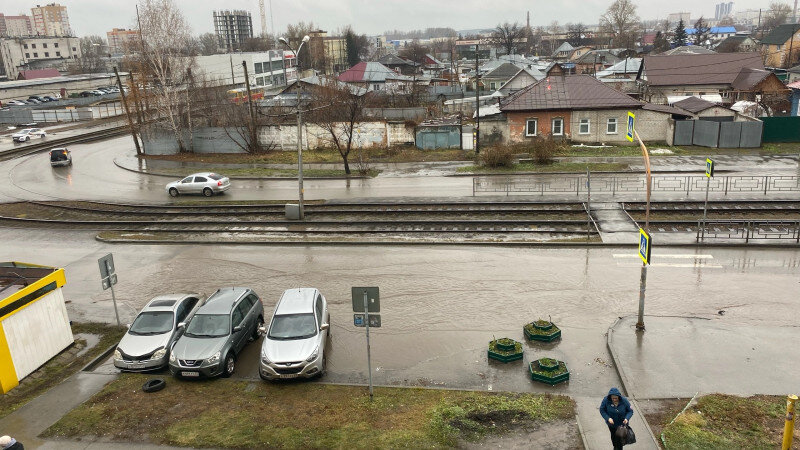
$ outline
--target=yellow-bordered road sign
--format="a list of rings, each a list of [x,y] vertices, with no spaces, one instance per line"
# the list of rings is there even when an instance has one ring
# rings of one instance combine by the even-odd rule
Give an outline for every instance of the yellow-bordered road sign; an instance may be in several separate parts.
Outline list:
[[[639,251],[639,255],[642,260],[645,264],[650,264],[651,254],[651,245],[652,243],[650,235],[642,229],[640,227]]]
[[[628,113],[627,130],[626,138],[631,142],[635,141],[634,140],[634,127],[635,117],[634,113],[633,113],[629,111]]]
[[[707,157],[706,162],[706,171],[705,173],[706,177],[710,177],[709,178],[714,176],[714,161]]]

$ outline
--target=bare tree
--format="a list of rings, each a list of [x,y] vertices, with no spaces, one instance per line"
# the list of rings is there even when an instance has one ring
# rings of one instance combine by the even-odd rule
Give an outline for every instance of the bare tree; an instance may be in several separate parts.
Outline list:
[[[637,14],[637,9],[632,0],[615,0],[600,18],[600,24],[601,30],[613,38],[613,45],[617,47],[631,48],[635,46],[640,20]]]
[[[201,49],[200,52],[203,55],[211,55],[215,54],[219,52],[219,41],[217,35],[213,33],[204,33],[199,36],[198,40]]]
[[[108,48],[104,39],[96,35],[80,38],[79,43],[81,50],[81,58],[77,59],[70,69],[71,73],[93,73],[108,72],[104,59],[108,54]]]
[[[695,31],[694,38],[694,44],[698,46],[704,46],[708,44],[711,29],[705,20],[702,15],[694,24]]]
[[[321,42],[310,42],[304,46],[306,49],[296,56],[299,69],[306,70],[314,68],[322,71],[326,68],[324,47]],[[289,44],[294,50],[298,49],[304,36],[308,35],[316,29],[313,22],[305,22],[301,21],[296,24],[288,24],[286,32],[283,36],[288,40]]]
[[[786,23],[789,16],[792,12],[792,9],[789,4],[781,2],[770,2],[770,8],[766,14],[762,24],[762,34],[768,33],[778,26]]]
[[[516,22],[512,24],[507,22],[497,25],[491,35],[491,42],[505,50],[506,54],[514,54],[515,49],[525,36],[524,28],[522,27]]]
[[[566,24],[567,32],[567,41],[575,47],[578,47],[586,44],[587,38],[586,36],[588,31],[587,27],[581,23],[574,24]]]
[[[194,64],[194,57],[184,55],[187,44],[191,39],[190,29],[183,15],[172,0],[142,0],[139,21],[142,40],[142,49],[136,56],[138,70],[153,87],[151,107],[156,109],[159,124],[169,130],[174,136],[181,152],[191,151],[192,106],[190,102],[190,83],[191,69]]]
[[[350,86],[343,85],[331,79],[326,84],[314,87],[311,94],[312,98],[312,106],[310,114],[311,121],[323,129],[326,135],[324,139],[337,149],[342,159],[346,175],[351,173],[348,159],[354,144],[358,127],[364,118],[363,111],[368,95],[357,89],[353,90]]]
[[[270,35],[264,36],[247,38],[241,45],[241,50],[245,52],[261,52],[270,50],[274,48],[275,39]]]
[[[235,102],[227,92],[228,88],[225,84],[215,84],[203,79],[201,89],[196,90],[197,101],[208,107],[198,110],[197,121],[207,126],[221,128],[230,140],[245,153],[255,153],[266,152],[274,148],[274,144],[265,146],[258,140],[258,130],[263,126],[273,122],[272,115],[265,114],[260,112],[251,118],[250,106],[247,101]],[[281,112],[273,109],[272,113]]]

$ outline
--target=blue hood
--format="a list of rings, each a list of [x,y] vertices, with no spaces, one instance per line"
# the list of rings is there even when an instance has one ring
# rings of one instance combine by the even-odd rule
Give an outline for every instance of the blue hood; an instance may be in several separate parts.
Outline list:
[[[615,395],[620,397],[621,398],[623,397],[619,390],[615,387],[612,387],[607,395],[607,397],[610,397],[611,395]]]

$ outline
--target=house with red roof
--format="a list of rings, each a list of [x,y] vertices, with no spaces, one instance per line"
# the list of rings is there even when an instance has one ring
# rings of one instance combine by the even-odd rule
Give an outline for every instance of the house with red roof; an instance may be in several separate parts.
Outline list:
[[[377,62],[360,62],[349,69],[341,73],[338,78],[341,81],[350,84],[354,84],[371,91],[396,92],[410,92],[415,80],[413,77],[402,75]]]

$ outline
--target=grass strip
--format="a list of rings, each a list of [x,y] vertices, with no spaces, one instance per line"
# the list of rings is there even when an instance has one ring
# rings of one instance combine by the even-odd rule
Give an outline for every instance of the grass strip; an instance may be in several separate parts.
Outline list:
[[[98,344],[79,357],[73,358],[60,358],[68,349],[53,358],[23,380],[20,385],[0,397],[0,418],[2,418],[75,373],[103,351],[120,340],[125,331],[125,328],[99,323],[72,323],[72,334],[95,334],[101,336]]]
[[[663,429],[667,449],[693,449],[698,450],[725,449],[758,449],[779,448],[782,441],[782,435],[786,405],[785,397],[760,395],[749,397],[741,397],[723,394],[712,394],[699,398],[696,405],[689,408]],[[795,430],[795,440],[799,433]]]
[[[444,448],[456,446],[460,440],[477,440],[486,435],[538,423],[572,419],[574,415],[574,403],[569,397],[537,394],[475,392],[410,388],[376,388],[373,402],[363,387],[306,383],[273,383],[221,380],[203,382],[169,379],[164,390],[149,395],[140,391],[146,376],[125,373],[98,394],[66,415],[43,434],[50,438],[94,438],[104,440],[156,443],[194,447],[281,448]]]

